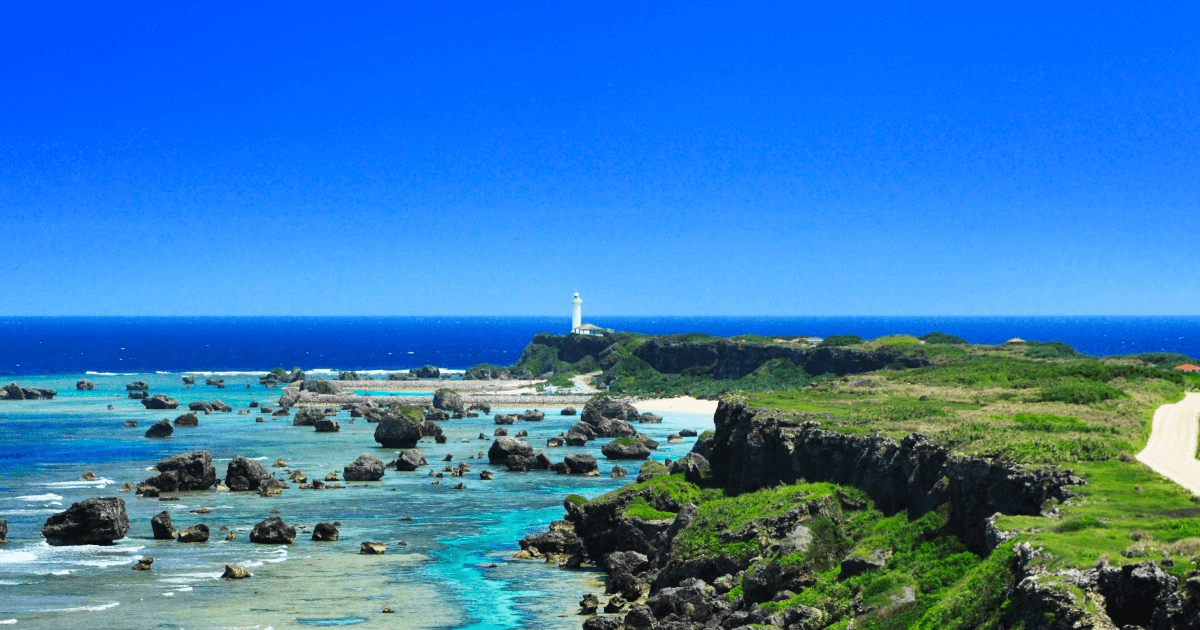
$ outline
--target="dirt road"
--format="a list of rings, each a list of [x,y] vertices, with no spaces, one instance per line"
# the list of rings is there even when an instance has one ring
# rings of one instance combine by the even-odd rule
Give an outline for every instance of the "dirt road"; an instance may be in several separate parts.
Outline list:
[[[1181,402],[1161,406],[1156,410],[1153,420],[1152,431],[1146,447],[1136,458],[1155,471],[1177,483],[1194,494],[1200,495],[1200,462],[1196,459],[1200,409],[1200,393],[1187,393]]]

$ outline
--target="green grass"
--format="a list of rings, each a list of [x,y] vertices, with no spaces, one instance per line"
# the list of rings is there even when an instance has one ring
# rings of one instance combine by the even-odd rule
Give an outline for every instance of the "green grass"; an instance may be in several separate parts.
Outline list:
[[[752,373],[735,380],[717,380],[710,375],[713,366],[701,366],[687,369],[682,374],[668,376],[660,373],[643,360],[633,356],[627,356],[620,359],[606,371],[602,379],[607,384],[609,392],[614,394],[669,397],[683,395],[710,398],[728,391],[770,391],[800,388],[831,378],[833,375],[812,375],[786,359],[776,359],[766,362]]]
[[[935,345],[966,345],[968,342],[963,338],[940,332],[932,332],[920,337],[920,340],[924,341],[928,344]]]
[[[667,511],[659,510],[651,506],[644,497],[639,496],[629,503],[624,510],[624,515],[633,518],[638,518],[644,521],[649,521],[669,519],[674,519],[677,513]]]
[[[824,338],[820,345],[828,347],[835,347],[855,345],[863,343],[863,339],[856,335],[832,335]]]

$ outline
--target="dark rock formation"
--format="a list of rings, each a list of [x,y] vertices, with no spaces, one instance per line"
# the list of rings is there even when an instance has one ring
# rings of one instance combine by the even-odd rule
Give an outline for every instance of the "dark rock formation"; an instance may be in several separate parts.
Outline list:
[[[208,489],[216,484],[217,478],[210,454],[204,451],[195,451],[161,460],[155,465],[160,474],[145,480],[143,484],[166,492],[201,490]]]
[[[534,336],[530,343],[558,349],[557,358],[561,361],[572,363],[578,362],[588,356],[596,357],[616,340],[614,336],[606,334],[598,335],[581,335],[577,334],[559,335],[541,333]]]
[[[574,407],[567,407],[561,410],[560,415],[565,416],[572,416],[576,415],[577,411]]]
[[[317,524],[314,528],[312,536],[312,541],[338,541],[340,533],[337,527],[331,523],[326,522],[322,522]]]
[[[151,570],[154,558],[150,556],[143,556],[132,568],[131,566],[132,570],[147,571]]]
[[[650,412],[644,412],[639,415],[638,422],[642,424],[658,424],[662,423],[663,419],[662,417]]]
[[[918,367],[929,364],[926,360],[903,356],[898,351],[884,348],[871,352],[844,348],[800,348],[781,345],[767,345],[749,344],[726,340],[696,343],[674,342],[663,339],[652,339],[633,351],[635,356],[651,365],[657,371],[668,374],[678,374],[690,368],[711,368],[712,377],[719,380],[734,380],[750,374],[769,361],[777,359],[786,359],[805,370],[808,374],[817,375],[831,372],[840,375],[873,371],[898,362],[908,367]]]
[[[601,450],[603,455],[608,459],[629,460],[643,460],[649,457],[652,450],[640,441],[624,439],[618,439],[603,445]]]
[[[148,397],[148,392],[141,390],[128,391],[127,398],[136,400],[140,400],[144,399]]]
[[[336,419],[324,417],[314,423],[315,432],[320,433],[334,433],[340,431],[340,424]]]
[[[176,399],[167,396],[163,394],[158,394],[141,400],[145,408],[155,410],[172,410],[178,407],[179,403]]]
[[[342,386],[338,383],[322,379],[301,381],[300,391],[306,391],[321,395],[333,395],[342,393]]]
[[[581,417],[581,421],[597,427],[603,420],[616,420],[628,422],[637,422],[640,416],[636,408],[628,402],[607,397],[598,397],[590,400],[585,405]]]
[[[510,456],[527,457],[531,458],[535,455],[532,446],[526,441],[504,436],[496,438],[493,443],[488,452],[488,459],[490,464],[504,464]]]
[[[83,379],[76,382],[76,389],[80,391],[89,391],[94,390],[95,385],[91,380]]]
[[[371,455],[363,453],[353,462],[344,467],[343,477],[345,481],[377,481],[382,478],[384,471],[384,465],[382,461]]]
[[[174,428],[169,420],[164,419],[157,422],[146,430],[145,437],[152,438],[159,438],[168,437],[173,434]]]
[[[108,545],[124,537],[130,526],[123,499],[113,497],[106,498],[94,498],[72,504],[68,509],[50,516],[46,521],[42,529],[42,534],[50,545],[58,546],[75,545]]]
[[[211,402],[210,405],[214,411],[225,413],[229,413],[233,411],[233,407],[229,405],[218,399]]]
[[[414,447],[423,435],[421,423],[399,412],[389,412],[378,424],[374,433],[374,439],[385,448],[394,448],[409,449]]]
[[[178,542],[183,543],[202,543],[207,542],[210,536],[210,531],[207,525],[203,524],[198,524],[184,529],[178,532]]]
[[[422,378],[433,379],[440,378],[440,369],[431,365],[426,365],[416,370],[410,370],[410,373],[418,378]]]
[[[598,475],[599,471],[596,458],[588,454],[575,453],[567,456],[564,461],[568,474],[589,475]]]
[[[225,485],[232,491],[257,491],[273,481],[267,469],[257,462],[237,455],[228,463]]]
[[[530,422],[539,422],[544,420],[545,414],[540,410],[532,409],[527,409],[524,413],[517,416],[519,420]]]
[[[183,384],[188,385],[194,385],[196,382],[196,377],[191,375],[183,375],[181,378]]]
[[[174,421],[174,426],[180,426],[193,427],[198,426],[198,418],[195,413],[189,412],[176,417]]]
[[[498,414],[494,416],[494,423],[498,425],[510,425],[514,424],[516,420],[516,416],[512,415],[502,414]]]
[[[360,554],[365,555],[383,555],[386,551],[386,546],[384,543],[365,541],[360,544]]]
[[[270,517],[255,525],[252,529],[249,537],[251,542],[261,544],[290,544],[294,542],[296,537],[296,532],[294,527],[286,525],[280,517]]]
[[[414,471],[419,467],[428,464],[420,451],[415,449],[410,449],[398,452],[398,458],[394,464],[397,471]]]
[[[1085,483],[1068,472],[1048,471],[1033,472],[1018,465],[973,457],[954,457],[947,448],[933,444],[920,434],[911,434],[899,442],[885,436],[854,436],[820,429],[818,422],[796,420],[785,414],[758,412],[735,400],[721,400],[714,418],[716,429],[710,458],[713,481],[737,489],[755,489],[804,480],[822,481],[855,486],[865,491],[881,511],[890,514],[906,509],[911,519],[918,518],[949,499],[954,506],[947,529],[975,551],[984,551],[986,519],[996,513],[1038,515],[1047,499],[1065,500],[1073,495],[1068,487]]]
[[[0,400],[28,400],[51,399],[56,396],[57,391],[52,389],[38,388],[21,388],[18,383],[14,382],[0,388]]]
[[[6,519],[0,519],[0,543],[6,542],[7,535],[8,531],[8,527]]]
[[[297,411],[293,417],[293,426],[315,426],[318,420],[324,420],[326,416],[321,409],[313,407],[303,407]]]
[[[135,381],[124,386],[127,391],[145,391],[149,389],[148,384],[142,381]]]
[[[464,403],[460,395],[448,388],[440,388],[435,391],[432,405],[436,409],[453,412],[465,412]]]
[[[154,538],[160,540],[173,540],[176,536],[176,530],[173,526],[172,518],[168,511],[163,511],[151,518],[151,526]]]

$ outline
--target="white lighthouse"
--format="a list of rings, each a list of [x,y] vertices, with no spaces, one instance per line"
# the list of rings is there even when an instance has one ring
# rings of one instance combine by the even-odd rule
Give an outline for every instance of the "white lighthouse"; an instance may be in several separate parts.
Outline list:
[[[582,327],[581,307],[582,301],[577,291],[572,300],[573,311],[572,318],[572,332],[576,332]]]

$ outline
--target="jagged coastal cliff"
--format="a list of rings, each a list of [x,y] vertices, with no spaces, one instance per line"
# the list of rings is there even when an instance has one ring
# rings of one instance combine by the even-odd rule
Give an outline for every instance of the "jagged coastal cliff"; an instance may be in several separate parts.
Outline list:
[[[1194,496],[1135,462],[1133,455],[1145,445],[1154,408],[1178,400],[1198,383],[1170,365],[1187,357],[1152,355],[1098,358],[1080,356],[1064,344],[1017,343],[983,347],[931,334],[925,339],[896,337],[835,347],[797,347],[786,340],[644,339],[537,336],[523,358],[548,357],[557,370],[600,367],[599,382],[624,383],[626,390],[671,389],[673,380],[707,391],[768,372],[802,374],[795,387],[726,393],[720,397],[712,433],[703,435],[686,458],[644,464],[635,483],[590,501],[575,495],[564,500],[565,520],[521,541],[521,557],[544,558],[568,568],[592,564],[605,572],[605,600],[591,595],[580,602],[584,628],[1143,628],[1200,628],[1200,509]]]

